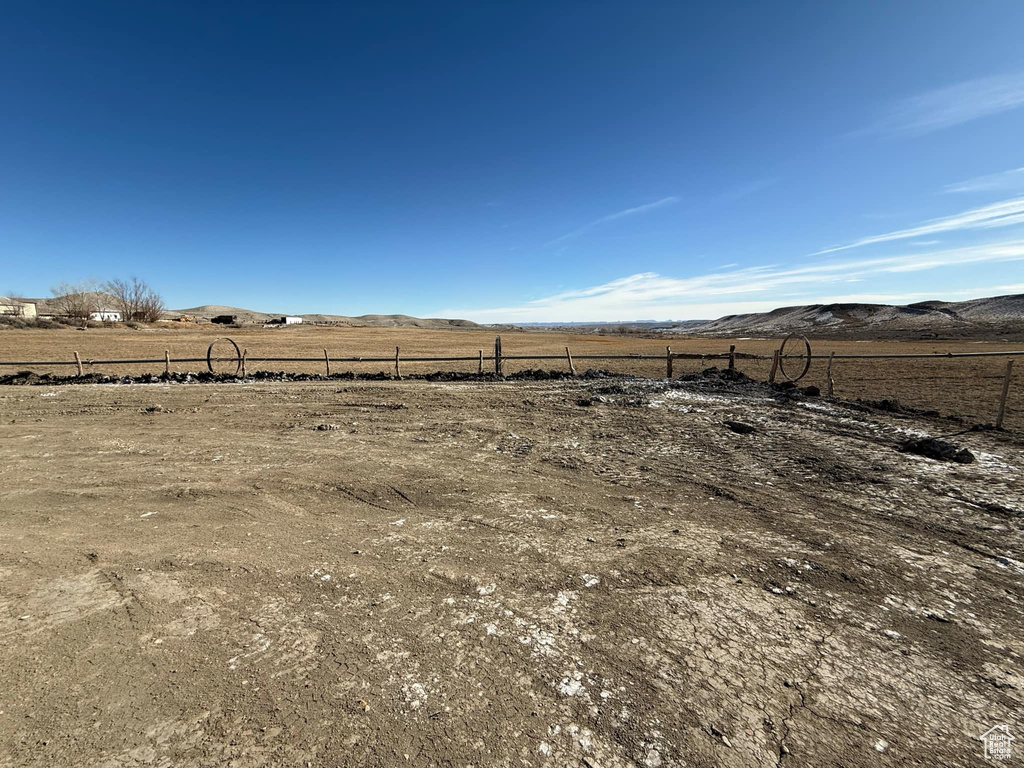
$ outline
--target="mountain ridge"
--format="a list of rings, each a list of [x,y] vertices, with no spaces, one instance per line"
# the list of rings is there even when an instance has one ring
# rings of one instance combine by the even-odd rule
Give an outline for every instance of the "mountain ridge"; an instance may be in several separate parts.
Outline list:
[[[537,323],[524,324],[525,328],[603,333],[615,332],[648,333],[682,336],[776,336],[797,333],[805,335],[874,339],[891,338],[987,338],[1008,336],[1024,341],[1024,294],[1010,294],[955,302],[929,300],[908,304],[837,303],[782,306],[766,312],[730,314],[712,320]]]
[[[673,335],[716,336],[802,334],[810,336],[839,336],[873,338],[945,337],[980,338],[1002,335],[1024,338],[1024,294],[1008,294],[956,302],[928,300],[908,304],[840,303],[782,306],[766,312],[730,314],[711,320],[524,323],[520,325],[506,323],[480,324],[466,319],[420,318],[402,314],[370,314],[355,316],[313,313],[298,314],[306,323],[362,327],[410,327],[428,329],[467,329],[482,328],[539,330],[560,328],[580,332],[592,331],[605,333],[616,325],[630,332],[644,331]],[[225,305],[207,304],[189,308],[165,310],[164,317],[170,319],[185,315],[208,321],[217,315],[232,315],[244,324],[262,324],[282,318],[287,313],[269,313]],[[56,299],[21,299],[36,302],[40,315],[56,309]],[[97,297],[107,302],[114,297],[99,293]]]
[[[768,312],[727,315],[687,331],[702,335],[734,335],[738,333],[777,334],[781,333],[876,334],[912,334],[947,333],[958,335],[1004,331],[1011,332],[1024,331],[1024,294],[1011,294],[957,302],[931,300],[902,305],[895,304],[841,303],[800,305],[777,308]]]

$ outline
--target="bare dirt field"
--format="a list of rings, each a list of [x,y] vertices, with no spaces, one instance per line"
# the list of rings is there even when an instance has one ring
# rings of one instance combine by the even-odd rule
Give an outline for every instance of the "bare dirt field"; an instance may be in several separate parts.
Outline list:
[[[397,345],[403,356],[469,356],[492,353],[495,332],[487,330],[436,331],[411,328],[366,328],[295,326],[276,329],[161,325],[133,330],[122,327],[78,330],[0,330],[0,360],[71,360],[77,350],[84,360],[143,358],[162,358],[166,350],[173,357],[204,357],[209,343],[219,336],[229,336],[249,352],[248,371],[263,369],[322,372],[324,367],[313,364],[261,363],[260,357],[320,357],[326,347],[333,357],[393,355]],[[896,399],[905,404],[963,417],[974,424],[994,422],[1006,361],[1003,357],[939,359],[843,360],[835,362],[836,395],[843,398]],[[664,354],[666,343],[676,352],[722,354],[734,343],[740,352],[770,355],[782,340],[774,338],[750,339],[674,338],[667,340],[615,335],[603,336],[548,332],[502,332],[503,354],[563,354],[567,345],[574,354]],[[812,340],[814,354],[880,354],[1002,351],[1024,349],[1024,344],[1001,341],[943,341],[939,342],[823,340]],[[581,361],[578,368],[592,367],[645,376],[665,376],[663,361]],[[1016,365],[1005,422],[1007,426],[1024,430],[1024,362],[1022,358]],[[162,371],[162,366],[87,365],[86,372],[133,374]],[[476,364],[406,363],[402,370],[409,373],[456,369],[475,371]],[[771,361],[738,360],[738,368],[754,378],[767,379]],[[506,372],[539,367],[565,369],[563,361],[507,361]],[[824,387],[825,362],[817,359],[803,383]],[[390,364],[345,364],[331,370],[392,371]],[[673,370],[677,374],[700,369],[700,360],[676,360]],[[70,374],[75,369],[34,367],[35,371]],[[178,369],[203,370],[206,364],[192,364]],[[2,365],[0,375],[17,370]]]
[[[840,766],[983,765],[981,734],[995,724],[1022,727],[1024,443],[1017,432],[974,431],[950,438],[977,457],[970,465],[941,462],[896,450],[906,437],[954,431],[951,422],[806,398],[713,376],[686,382],[609,379],[505,383],[353,382],[0,387],[0,767],[18,766],[720,766]],[[67,332],[83,351],[92,334]]]

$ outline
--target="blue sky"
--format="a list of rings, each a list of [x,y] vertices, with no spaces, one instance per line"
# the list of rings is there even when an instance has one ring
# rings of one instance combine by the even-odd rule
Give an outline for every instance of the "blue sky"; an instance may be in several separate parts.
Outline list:
[[[704,318],[808,302],[954,300],[1024,290],[1024,4],[1011,2],[567,3],[344,3],[36,2],[3,2],[0,49],[0,292],[45,296],[57,281],[139,274],[160,290],[172,308],[215,302],[268,311],[460,316],[485,322]]]

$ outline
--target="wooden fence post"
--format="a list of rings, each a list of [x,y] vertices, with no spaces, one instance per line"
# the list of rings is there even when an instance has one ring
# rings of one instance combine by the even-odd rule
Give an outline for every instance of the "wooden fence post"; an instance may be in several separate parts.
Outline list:
[[[479,352],[478,375],[483,375],[483,350],[480,348]]]
[[[705,363],[705,356],[702,354],[700,358],[700,370],[703,371]]]
[[[570,373],[572,376],[576,376],[576,370],[574,366],[573,360],[568,346],[566,346],[565,349]]]
[[[1012,375],[1013,359],[1009,359],[1007,364],[1002,387],[998,411],[995,424],[996,428],[1002,428],[1005,411],[1005,407]]]
[[[832,374],[832,366],[835,353],[833,350],[830,354],[827,365],[826,374],[826,392],[828,397],[834,397],[834,380]]]
[[[670,379],[673,377],[673,360],[672,356],[671,347],[667,345],[666,348],[666,377]]]
[[[330,361],[328,351],[325,347],[323,350],[324,354],[325,367],[326,371],[326,375],[329,379],[330,375]]]
[[[735,345],[730,345],[729,352],[728,368],[731,370],[735,370]]]
[[[399,348],[400,347],[396,346],[395,357],[395,374],[396,378],[401,379],[400,366]]]
[[[777,348],[773,353],[772,364],[768,380],[770,384],[775,382],[780,360],[780,354]]]
[[[82,363],[79,352],[75,350],[74,354],[75,360],[77,367],[77,375],[82,378],[83,375],[83,368]]]
[[[501,344],[501,340],[500,335],[495,338],[495,372],[497,376],[501,377],[503,372],[502,369]]]
[[[247,349],[243,349],[241,356],[240,365],[241,378],[245,379],[247,374],[246,370]]]
[[[170,371],[170,362],[169,351],[165,349],[165,355],[164,359],[165,363],[165,375],[169,377]]]

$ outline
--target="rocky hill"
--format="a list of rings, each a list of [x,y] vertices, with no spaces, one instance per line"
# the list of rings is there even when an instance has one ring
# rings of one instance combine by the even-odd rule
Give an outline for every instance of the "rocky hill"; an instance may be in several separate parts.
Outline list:
[[[1024,333],[1024,293],[958,302],[928,301],[906,305],[864,304],[837,304],[784,307],[765,313],[730,315],[704,323],[696,328],[686,328],[685,332],[706,335],[776,335],[794,333],[823,336],[906,337],[986,337],[1004,335],[1019,336]]]

